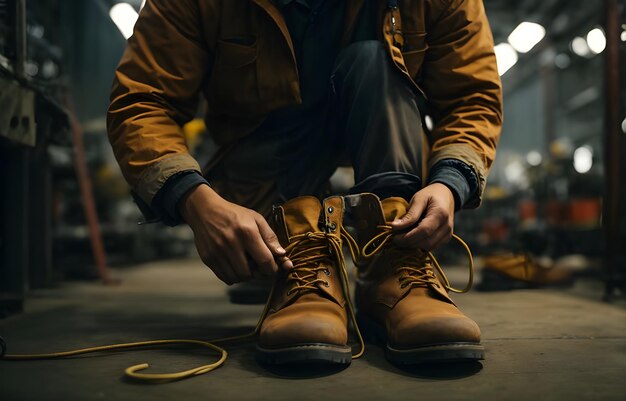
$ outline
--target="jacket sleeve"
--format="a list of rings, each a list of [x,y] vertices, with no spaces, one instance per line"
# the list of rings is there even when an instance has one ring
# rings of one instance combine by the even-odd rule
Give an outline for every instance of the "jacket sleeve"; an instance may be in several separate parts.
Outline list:
[[[148,205],[168,178],[183,171],[201,171],[197,161],[190,155],[181,126],[193,117],[197,109],[199,92],[212,55],[202,25],[215,24],[215,21],[200,19],[198,0],[149,0],[142,11],[115,74],[107,117],[108,135],[116,158],[126,179],[136,194]],[[202,7],[211,7],[210,2],[204,2]],[[218,15],[209,10],[204,15]]]
[[[433,118],[435,125],[429,136],[431,147],[429,168],[444,159],[458,159],[468,164],[474,171],[478,179],[479,188],[476,195],[466,204],[467,208],[476,207],[480,204],[488,172],[493,162],[502,124],[502,102],[501,85],[495,55],[492,35],[485,13],[482,0],[441,0],[439,11],[434,8],[429,11],[437,14],[428,19],[434,21],[428,28],[427,42],[428,46],[424,62],[421,83],[429,99],[428,112]]]

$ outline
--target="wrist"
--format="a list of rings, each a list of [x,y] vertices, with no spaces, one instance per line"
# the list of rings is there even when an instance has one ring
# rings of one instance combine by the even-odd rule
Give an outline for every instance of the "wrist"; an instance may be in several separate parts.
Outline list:
[[[435,182],[428,185],[429,186],[438,190],[436,191],[442,191],[440,192],[445,193],[447,198],[452,200],[453,202],[455,199],[455,193],[453,189],[451,187],[444,183],[440,182]]]
[[[444,159],[435,164],[430,171],[428,182],[433,183],[437,182],[446,185],[452,191],[455,201],[455,209],[459,210],[463,208],[467,202],[475,196],[478,187],[478,183],[472,168],[462,161],[454,159]]]
[[[211,209],[210,205],[220,196],[208,185],[198,185],[183,196],[179,203],[178,207],[180,215],[183,219],[183,220],[189,224],[194,221],[199,212],[209,210]]]
[[[454,189],[445,183],[439,182],[435,182],[428,185],[427,188],[429,188],[433,191],[431,193],[437,194],[437,196],[441,201],[445,202],[445,204],[450,210],[451,214],[455,213],[457,201]]]

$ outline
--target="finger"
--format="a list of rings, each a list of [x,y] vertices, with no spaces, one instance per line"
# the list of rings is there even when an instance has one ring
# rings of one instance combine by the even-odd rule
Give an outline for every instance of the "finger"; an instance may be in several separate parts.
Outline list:
[[[287,271],[293,268],[294,266],[292,261],[286,256],[281,256],[276,258],[277,262],[277,263],[283,270]]]
[[[414,197],[408,210],[406,214],[400,218],[395,220],[391,223],[392,229],[395,231],[406,229],[413,226],[418,223],[423,214],[426,209],[429,202],[429,196],[422,196],[418,193]]]
[[[219,279],[229,286],[237,282],[235,275],[227,268],[227,264],[220,260],[216,260],[216,261],[210,268]]]
[[[259,232],[264,242],[271,251],[273,255],[278,256],[284,256],[286,253],[285,249],[282,247],[276,235],[263,217],[259,215],[255,220],[259,230]]]
[[[228,269],[236,276],[236,282],[246,281],[250,280],[252,276],[250,267],[248,263],[246,254],[238,239],[230,242],[231,246],[229,246],[226,254],[228,262]]]
[[[262,279],[268,277],[263,273],[257,268],[256,268],[254,260],[249,256],[251,255],[246,255],[247,261],[251,269],[251,273],[252,279]]]
[[[266,220],[260,215],[256,220],[259,231],[264,242],[272,253],[276,258],[276,260],[281,267],[286,270],[293,268],[293,264],[286,255],[286,251],[280,244],[276,235],[273,231],[269,226]]]
[[[404,247],[418,247],[422,246],[424,242],[438,231],[440,227],[445,226],[447,221],[443,216],[433,213],[428,214],[421,220],[417,226],[406,233],[397,235],[394,239],[397,245]]]
[[[255,226],[254,232],[249,233],[246,243],[246,250],[252,259],[255,265],[262,274],[269,275],[274,274],[278,269],[274,256],[268,247],[268,246],[260,234],[260,233]]]
[[[207,266],[215,275],[221,281],[228,285],[232,285],[234,282],[234,276],[228,275],[223,267],[225,264],[220,252],[217,252],[205,239],[204,233],[203,236],[195,235],[195,243],[198,254],[205,266]],[[214,244],[218,250],[220,245]]]
[[[440,246],[449,241],[451,236],[451,230],[449,226],[446,225],[441,227],[431,236],[423,241],[419,244],[419,248],[427,251],[431,251],[436,249]]]

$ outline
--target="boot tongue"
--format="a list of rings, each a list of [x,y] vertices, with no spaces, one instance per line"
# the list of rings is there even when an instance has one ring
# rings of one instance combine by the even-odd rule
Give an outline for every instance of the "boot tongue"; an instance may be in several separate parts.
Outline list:
[[[404,198],[398,197],[391,197],[381,201],[383,212],[386,222],[391,222],[398,218],[403,217],[407,212],[408,206],[408,202]]]
[[[288,230],[289,236],[293,236],[307,233],[308,232],[320,232],[319,225],[319,221],[322,210],[322,206],[320,202],[317,198],[308,196],[296,198],[288,202],[283,205],[285,223]]]

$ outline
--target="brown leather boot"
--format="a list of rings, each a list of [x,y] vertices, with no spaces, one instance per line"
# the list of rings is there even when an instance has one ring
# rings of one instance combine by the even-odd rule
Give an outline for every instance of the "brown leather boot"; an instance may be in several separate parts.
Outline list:
[[[442,281],[433,270],[433,261],[427,252],[418,250],[397,248],[391,240],[389,222],[405,214],[409,205],[403,198],[389,198],[380,202],[377,196],[370,193],[345,197],[346,213],[344,224],[363,252],[359,261],[356,294],[357,317],[360,329],[366,338],[385,343],[387,359],[396,364],[415,364],[430,362],[484,359],[484,350],[480,342],[480,329],[475,322],[460,312],[448,295],[447,277]]]
[[[272,364],[303,363],[307,362],[322,363],[349,364],[352,358],[351,347],[347,345],[348,337],[348,322],[342,269],[343,259],[341,248],[341,229],[343,213],[343,199],[339,197],[328,198],[322,203],[315,197],[301,197],[292,200],[274,209],[271,223],[294,266],[289,272],[279,272],[276,279],[267,314],[260,327],[257,349],[260,362]]]
[[[549,287],[563,287],[573,284],[573,277],[570,271],[561,268],[555,267],[553,263],[546,263],[525,253],[508,253],[486,256],[484,259],[484,268],[482,272],[482,281],[476,288],[482,291],[498,291],[520,289],[542,288]]]

